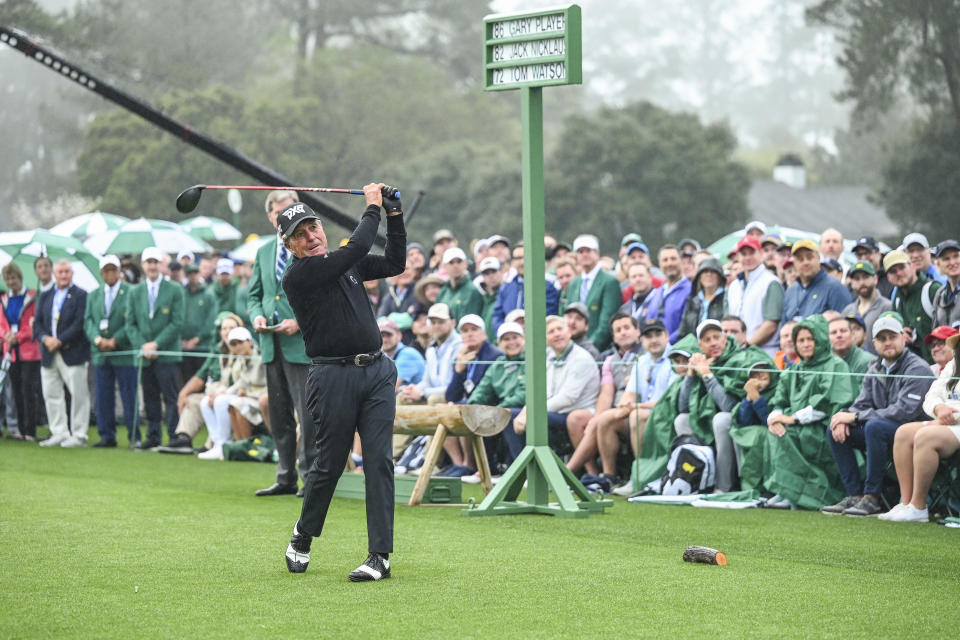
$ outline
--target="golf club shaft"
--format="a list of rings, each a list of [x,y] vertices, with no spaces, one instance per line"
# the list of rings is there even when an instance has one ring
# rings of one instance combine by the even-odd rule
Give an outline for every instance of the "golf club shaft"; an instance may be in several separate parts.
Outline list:
[[[280,186],[235,185],[202,185],[206,189],[227,189],[250,190],[282,190],[335,193],[344,193],[356,195],[363,195],[363,190],[359,189],[326,188],[318,187],[302,187]]]

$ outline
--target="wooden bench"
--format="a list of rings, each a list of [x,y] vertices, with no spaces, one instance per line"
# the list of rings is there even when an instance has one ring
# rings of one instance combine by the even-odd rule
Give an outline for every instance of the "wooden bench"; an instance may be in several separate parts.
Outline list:
[[[394,434],[415,436],[426,435],[433,436],[427,449],[422,467],[408,506],[418,506],[422,500],[431,476],[442,452],[445,439],[449,436],[469,438],[485,495],[492,490],[491,473],[482,437],[495,435],[501,432],[510,421],[511,413],[509,409],[482,405],[397,405],[394,423]]]

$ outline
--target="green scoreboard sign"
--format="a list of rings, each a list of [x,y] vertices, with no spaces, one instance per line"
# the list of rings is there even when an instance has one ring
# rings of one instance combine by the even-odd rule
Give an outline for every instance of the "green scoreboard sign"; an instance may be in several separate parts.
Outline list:
[[[485,89],[489,91],[582,83],[581,9],[575,5],[531,12],[491,15],[484,18],[484,53]]]

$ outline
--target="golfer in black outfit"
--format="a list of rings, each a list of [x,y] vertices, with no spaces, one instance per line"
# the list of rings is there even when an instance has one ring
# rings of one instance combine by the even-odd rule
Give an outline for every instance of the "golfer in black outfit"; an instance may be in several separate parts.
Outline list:
[[[282,240],[294,257],[281,282],[305,339],[306,353],[313,361],[307,380],[307,404],[316,424],[319,453],[306,477],[302,511],[285,555],[289,572],[300,573],[307,569],[311,539],[320,535],[335,487],[345,467],[356,430],[362,445],[365,479],[369,558],[348,577],[354,581],[371,581],[390,577],[388,554],[392,551],[394,511],[394,480],[392,442],[397,371],[393,361],[382,354],[380,332],[362,282],[400,274],[405,269],[406,239],[399,194],[382,183],[364,186],[367,208],[347,245],[328,254],[326,237],[315,213],[303,202],[290,205],[278,215],[278,229]],[[379,227],[381,204],[387,212],[387,242],[384,256],[368,255]]]

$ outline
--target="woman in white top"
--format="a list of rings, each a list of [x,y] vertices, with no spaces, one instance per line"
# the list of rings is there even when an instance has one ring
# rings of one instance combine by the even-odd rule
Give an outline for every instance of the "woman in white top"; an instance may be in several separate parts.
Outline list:
[[[893,456],[901,492],[901,502],[888,512],[879,516],[882,520],[906,522],[927,522],[929,518],[926,501],[931,484],[939,465],[940,460],[948,458],[960,448],[960,378],[956,377],[960,371],[960,335],[954,335],[945,341],[953,353],[953,359],[945,367],[926,395],[923,405],[924,410],[934,420],[906,424],[897,429],[894,443]]]

